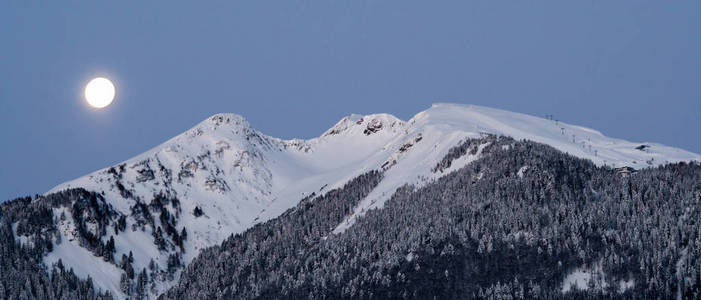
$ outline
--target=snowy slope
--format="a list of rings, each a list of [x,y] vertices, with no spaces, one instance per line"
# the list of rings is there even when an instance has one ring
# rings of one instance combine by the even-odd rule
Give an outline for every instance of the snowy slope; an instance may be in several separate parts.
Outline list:
[[[636,143],[607,137],[595,130],[518,113],[478,106],[440,103],[435,104],[429,109],[419,113],[408,121],[404,136],[398,137],[399,145],[415,136],[424,136],[423,140],[415,145],[394,167],[385,173],[385,178],[355,210],[353,214],[335,229],[333,233],[340,233],[353,224],[354,220],[368,210],[382,207],[396,189],[407,182],[419,188],[429,181],[462,167],[479,156],[479,152],[475,156],[466,155],[452,165],[450,169],[436,174],[430,170],[448,151],[452,147],[465,138],[476,137],[483,133],[509,136],[518,140],[525,139],[547,144],[575,156],[591,160],[596,164],[616,167],[629,166],[638,169],[671,162],[696,160],[701,162],[701,155],[675,148],[653,143]],[[645,144],[644,150],[635,148]]]
[[[184,133],[144,153],[115,166],[101,170],[53,188],[49,193],[73,187],[80,187],[103,194],[116,211],[127,217],[127,232],[114,236],[118,257],[130,251],[134,253],[134,270],[142,270],[153,259],[161,270],[165,270],[169,254],[180,253],[184,264],[189,263],[203,248],[218,244],[228,236],[275,217],[297,204],[300,199],[313,193],[317,195],[341,186],[352,178],[371,170],[385,170],[385,176],[380,184],[334,232],[341,233],[368,209],[380,208],[397,188],[407,183],[419,186],[461,167],[479,157],[480,153],[463,156],[442,172],[430,171],[451,149],[465,139],[485,133],[499,134],[548,144],[562,151],[594,161],[597,165],[644,167],[678,161],[701,160],[701,155],[653,143],[634,143],[606,137],[594,130],[535,117],[491,108],[450,104],[436,104],[405,122],[387,114],[353,115],[344,118],[319,137],[307,140],[283,140],[267,136],[253,129],[245,119],[235,114],[216,114]],[[185,227],[189,233],[183,251],[175,247],[159,251],[153,243],[153,228],[131,230],[136,221],[131,214],[131,208],[140,201],[148,204],[156,193],[176,196],[180,200],[181,212],[169,207],[171,214],[177,216],[177,228]],[[103,271],[115,265],[103,266],[75,258],[74,243],[64,243],[44,259],[47,264],[61,260],[82,275],[90,275],[97,286],[119,295],[119,275],[107,274]],[[179,272],[170,276],[159,276],[152,293],[157,295],[174,282]],[[64,236],[70,236],[75,227],[70,223],[59,226]],[[205,215],[196,217],[192,212],[197,207],[201,208]],[[109,232],[102,240],[108,240],[113,233]]]

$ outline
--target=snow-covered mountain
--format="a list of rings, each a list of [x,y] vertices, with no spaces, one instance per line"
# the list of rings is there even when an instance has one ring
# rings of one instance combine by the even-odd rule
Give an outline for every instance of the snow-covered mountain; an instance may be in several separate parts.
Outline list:
[[[186,132],[144,153],[124,162],[55,187],[48,193],[79,187],[102,194],[107,203],[125,220],[127,230],[117,235],[109,231],[102,237],[103,243],[113,238],[117,257],[133,253],[133,269],[154,268],[164,270],[152,292],[155,296],[176,281],[182,266],[168,272],[169,258],[179,254],[182,265],[187,265],[203,248],[216,245],[232,234],[242,232],[256,224],[276,217],[299,202],[304,197],[323,194],[370,170],[384,170],[383,180],[333,232],[340,234],[369,209],[380,208],[398,187],[408,183],[420,186],[465,165],[480,156],[481,148],[452,162],[450,168],[438,171],[435,167],[448,151],[465,139],[486,134],[506,135],[518,139],[526,139],[550,145],[564,152],[591,160],[598,165],[629,166],[637,169],[671,162],[701,160],[701,155],[654,143],[636,143],[607,137],[595,130],[532,116],[479,106],[450,104],[436,104],[405,122],[389,114],[353,115],[344,118],[319,137],[307,140],[284,140],[264,135],[252,128],[243,117],[233,114],[216,114]],[[58,225],[63,241],[43,260],[50,265],[61,259],[63,264],[73,268],[79,276],[90,276],[97,286],[121,296],[120,285],[121,268],[81,247],[75,237],[76,226],[67,218]],[[187,237],[179,248],[170,239],[160,250],[154,241],[161,234],[157,227],[166,227],[162,219],[155,218],[154,225],[143,224],[135,211],[142,204],[149,204],[160,196],[178,201],[164,206],[176,230],[187,229]],[[71,213],[64,209],[54,215]]]

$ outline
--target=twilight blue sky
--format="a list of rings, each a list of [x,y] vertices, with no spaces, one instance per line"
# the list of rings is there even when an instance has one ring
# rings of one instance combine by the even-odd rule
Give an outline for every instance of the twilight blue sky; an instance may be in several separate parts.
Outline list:
[[[317,136],[346,114],[387,112],[406,120],[434,102],[472,103],[536,115],[553,114],[560,120],[597,129],[606,135],[636,141],[653,141],[701,153],[701,1],[222,1],[188,2],[164,1],[45,1],[40,5],[27,1],[1,1],[0,7],[0,199],[45,192],[54,185],[132,157],[180,133],[215,112],[234,112],[245,116],[259,131],[282,138]],[[94,76],[109,76],[117,86],[117,97],[112,105],[100,111],[87,107],[81,95],[85,84]]]

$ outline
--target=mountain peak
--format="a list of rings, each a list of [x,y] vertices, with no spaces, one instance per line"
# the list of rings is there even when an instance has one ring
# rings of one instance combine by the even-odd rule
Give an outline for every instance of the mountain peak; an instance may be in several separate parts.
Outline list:
[[[356,114],[352,114],[343,118],[332,127],[325,132],[321,137],[337,135],[343,133],[361,133],[366,136],[368,136],[387,129],[391,132],[396,132],[397,129],[404,126],[405,122],[390,114],[382,113],[363,115]]]
[[[204,124],[217,127],[222,126],[229,126],[243,128],[250,128],[251,126],[249,122],[243,116],[233,113],[218,113],[209,117],[200,123],[200,125],[204,125]]]
[[[265,136],[254,129],[244,117],[240,115],[232,113],[217,113],[205,119],[184,133],[171,140],[168,144],[173,144],[170,142],[181,143],[186,143],[180,140],[184,138],[189,141],[196,139],[200,139],[200,137],[204,136],[206,140],[226,140],[237,139],[236,136],[257,136],[261,139],[265,139]]]

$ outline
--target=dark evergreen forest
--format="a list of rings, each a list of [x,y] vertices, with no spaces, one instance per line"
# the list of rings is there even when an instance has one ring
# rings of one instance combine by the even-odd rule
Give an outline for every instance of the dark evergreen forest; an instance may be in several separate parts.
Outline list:
[[[82,190],[70,190],[43,197],[43,196],[20,198],[0,204],[0,271],[0,299],[113,299],[108,293],[101,293],[95,289],[91,279],[79,279],[71,269],[63,266],[62,262],[48,268],[43,265],[42,258],[46,253],[52,251],[55,241],[56,230],[52,208],[60,206],[73,204],[79,207],[83,204],[91,202],[96,203],[98,195]],[[16,240],[13,230],[14,223],[17,235],[33,237],[32,243],[25,245]]]

